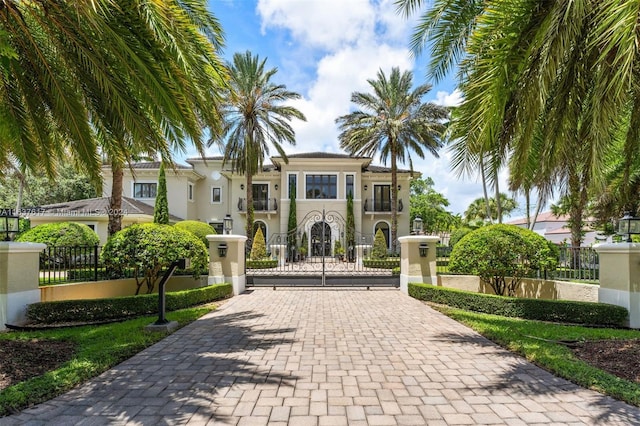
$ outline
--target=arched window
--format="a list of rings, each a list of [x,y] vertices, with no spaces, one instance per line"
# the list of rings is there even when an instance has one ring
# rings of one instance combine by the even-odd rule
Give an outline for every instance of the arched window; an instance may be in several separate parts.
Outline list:
[[[390,248],[390,228],[388,223],[383,221],[376,223],[376,224],[374,228],[374,237],[378,230],[378,229],[382,230],[383,234],[384,234],[387,245],[387,248]]]
[[[254,237],[259,227],[261,229],[265,239],[265,243],[269,245],[269,240],[268,240],[266,223],[262,221],[258,220],[259,221],[254,221],[253,228],[253,235]]]

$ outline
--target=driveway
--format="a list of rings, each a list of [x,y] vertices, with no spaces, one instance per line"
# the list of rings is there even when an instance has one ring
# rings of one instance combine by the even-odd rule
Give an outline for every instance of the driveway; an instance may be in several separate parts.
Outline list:
[[[559,379],[497,346],[472,331],[396,290],[264,290],[236,296],[223,306],[88,383],[60,397],[10,417],[0,418],[0,425],[27,424],[53,424],[202,425],[339,425],[586,424],[621,425],[640,424],[640,409]]]

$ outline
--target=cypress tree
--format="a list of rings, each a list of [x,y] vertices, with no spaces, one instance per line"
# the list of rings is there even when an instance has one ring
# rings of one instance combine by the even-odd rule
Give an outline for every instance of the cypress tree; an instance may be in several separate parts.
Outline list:
[[[297,186],[293,185],[290,192],[290,205],[288,221],[287,240],[287,249],[290,256],[289,261],[293,261],[293,256],[295,253],[297,247],[296,234],[297,223],[296,202],[296,187]]]
[[[347,257],[350,262],[355,260],[355,223],[353,201],[353,196],[350,192],[347,196],[347,202],[346,233],[345,238],[346,236]]]
[[[266,245],[264,235],[260,227],[258,227],[253,239],[252,247],[250,255],[250,260],[259,260],[267,258]]]
[[[169,214],[167,194],[166,179],[165,171],[164,167],[164,163],[161,163],[160,167],[158,185],[156,196],[154,212],[154,218],[153,222],[160,224],[169,224]]]
[[[372,258],[377,259],[385,259],[387,256],[387,243],[384,234],[381,229],[378,229],[375,235],[372,252]]]

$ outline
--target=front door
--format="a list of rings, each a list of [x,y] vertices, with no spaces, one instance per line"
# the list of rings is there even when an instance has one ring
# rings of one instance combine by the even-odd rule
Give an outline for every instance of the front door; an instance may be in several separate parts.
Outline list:
[[[311,256],[331,256],[331,227],[325,222],[316,222],[311,229]]]

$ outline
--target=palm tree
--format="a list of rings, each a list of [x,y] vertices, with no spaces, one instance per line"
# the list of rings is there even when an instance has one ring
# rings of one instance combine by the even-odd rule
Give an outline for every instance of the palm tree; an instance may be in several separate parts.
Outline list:
[[[269,145],[273,146],[286,163],[288,159],[281,145],[283,141],[295,145],[295,134],[289,122],[294,118],[307,121],[305,117],[297,108],[282,103],[300,98],[299,94],[286,89],[285,85],[274,84],[271,80],[277,71],[276,67],[265,71],[266,59],[262,60],[247,51],[243,54],[239,53],[234,54],[233,62],[228,64],[230,79],[230,87],[226,95],[222,109],[224,120],[223,131],[208,144],[217,143],[224,153],[224,163],[231,162],[232,171],[246,175],[246,235],[249,240],[253,240],[253,231],[254,213],[252,179],[263,167],[265,155],[269,155]]]
[[[222,43],[222,32],[217,20],[207,10],[204,0],[119,1],[99,0],[30,2],[7,0],[0,5],[0,70],[0,116],[0,165],[5,164],[10,156],[29,169],[55,174],[55,159],[65,158],[67,152],[71,153],[71,160],[90,175],[96,185],[100,183],[101,160],[99,148],[120,166],[125,166],[134,154],[145,152],[159,152],[163,158],[170,159],[173,151],[185,149],[189,140],[204,155],[203,126],[215,134],[220,128],[219,87],[224,86],[225,69],[218,56]]]
[[[445,121],[450,113],[448,109],[429,102],[425,103],[422,99],[431,89],[431,85],[423,84],[412,90],[413,79],[410,71],[400,72],[399,68],[393,67],[389,79],[380,69],[375,80],[367,80],[374,93],[353,92],[350,100],[361,109],[335,119],[341,131],[339,137],[341,147],[352,155],[374,156],[378,152],[384,164],[390,158],[392,179],[391,186],[391,206],[392,222],[391,229],[392,251],[396,251],[397,227],[397,162],[405,163],[408,159],[409,167],[413,172],[413,164],[410,152],[414,153],[420,158],[424,158],[425,150],[438,158],[438,150],[443,144],[442,140],[445,129]]]
[[[460,65],[459,77],[467,108],[462,116],[480,142],[486,141],[499,151],[512,152],[511,167],[518,173],[532,173],[531,158],[541,154],[536,172],[540,178],[516,178],[516,182],[541,184],[541,193],[549,193],[554,186],[568,196],[573,246],[580,243],[582,222],[591,189],[601,190],[605,183],[602,171],[607,153],[614,142],[614,134],[622,135],[628,176],[632,160],[640,151],[640,76],[637,71],[640,61],[637,2],[612,0],[517,2],[436,0],[423,15],[413,37],[413,46],[417,52],[427,43],[433,47],[431,69],[433,75],[442,77],[453,65]],[[424,0],[398,0],[399,7],[408,14],[420,9]]]
[[[488,207],[485,199],[481,197],[474,200],[468,207],[464,214],[464,218],[468,222],[478,221],[489,222],[497,221],[502,224],[502,219],[499,215],[504,215],[509,216],[511,212],[517,208],[517,203],[514,199],[509,197],[505,194],[501,192],[500,196],[501,202],[500,201],[501,209],[498,209],[498,203],[495,198],[490,198]],[[486,214],[488,210],[489,215]]]

